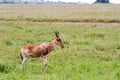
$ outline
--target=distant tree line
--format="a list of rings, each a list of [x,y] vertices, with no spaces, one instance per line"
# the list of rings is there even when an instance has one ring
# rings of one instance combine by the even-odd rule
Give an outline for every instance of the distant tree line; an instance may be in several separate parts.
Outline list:
[[[66,3],[66,2],[61,2],[63,1],[57,1],[57,2],[46,0],[48,1],[42,0],[0,0],[0,4],[66,4]],[[67,3],[68,3],[71,4],[76,4],[73,2],[68,2]]]
[[[46,0],[48,1],[42,0],[0,0],[0,4],[67,4],[65,3],[69,4],[67,3],[72,4],[77,4],[81,2],[76,3],[74,2],[63,2],[59,0],[57,2]],[[109,3],[109,0],[96,0],[95,4],[96,3]]]
[[[3,4],[29,4],[32,3],[30,4],[35,3],[44,3],[44,0],[0,0],[0,3]]]
[[[94,3],[109,3],[109,0],[98,0]]]

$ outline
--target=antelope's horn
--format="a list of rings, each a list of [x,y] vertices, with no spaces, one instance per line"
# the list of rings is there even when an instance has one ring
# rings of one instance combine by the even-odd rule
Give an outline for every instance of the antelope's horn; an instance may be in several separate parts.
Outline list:
[[[57,31],[55,31],[55,35],[58,37],[59,36],[59,32]]]

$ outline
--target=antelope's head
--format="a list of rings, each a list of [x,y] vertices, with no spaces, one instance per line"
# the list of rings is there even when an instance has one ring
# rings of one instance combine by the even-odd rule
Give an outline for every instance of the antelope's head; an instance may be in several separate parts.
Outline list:
[[[56,44],[60,46],[62,48],[64,48],[64,46],[62,42],[62,41],[59,36],[59,32],[55,32],[56,38],[55,37],[56,43]]]

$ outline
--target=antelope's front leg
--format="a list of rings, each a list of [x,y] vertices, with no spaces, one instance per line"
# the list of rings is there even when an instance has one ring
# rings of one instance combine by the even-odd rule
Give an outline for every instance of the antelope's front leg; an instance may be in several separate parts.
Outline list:
[[[44,73],[46,71],[47,65],[47,56],[43,56],[44,60]]]

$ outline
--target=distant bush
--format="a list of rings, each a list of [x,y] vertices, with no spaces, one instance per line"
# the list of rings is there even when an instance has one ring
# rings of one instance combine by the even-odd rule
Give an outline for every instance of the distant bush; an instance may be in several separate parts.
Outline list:
[[[104,33],[94,32],[95,33],[90,33],[85,35],[85,37],[96,38],[104,38],[105,34]]]
[[[12,40],[6,39],[3,41],[6,45],[10,45],[8,46],[12,45],[13,45],[13,44]]]

